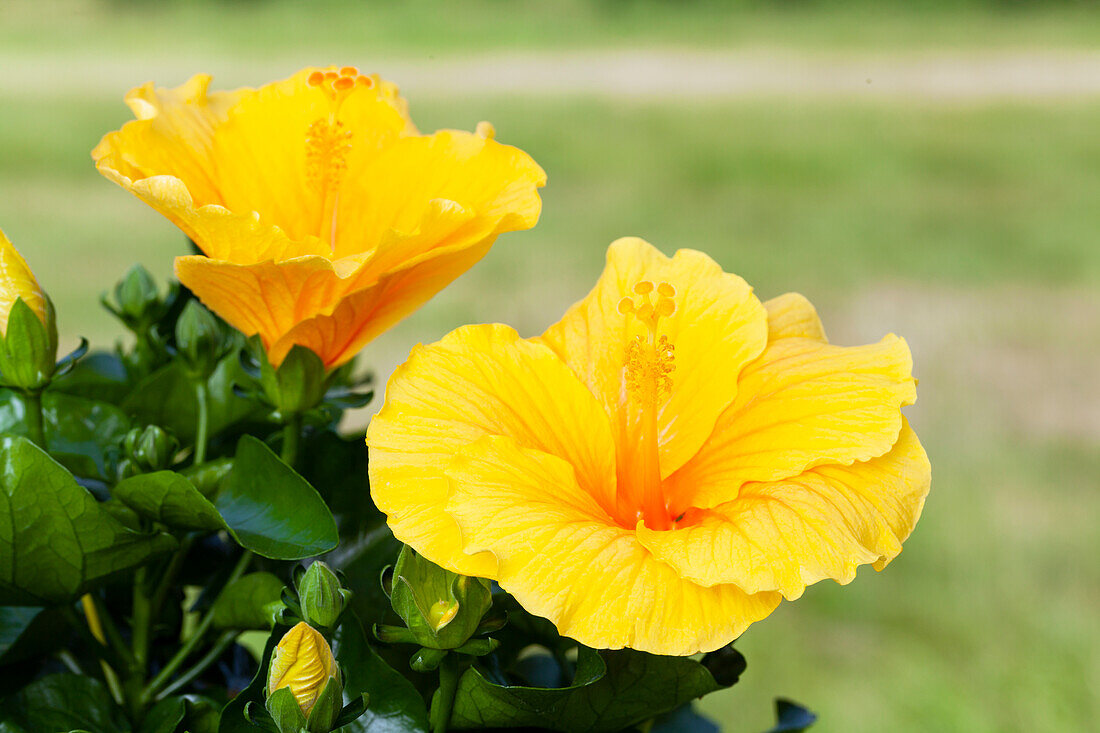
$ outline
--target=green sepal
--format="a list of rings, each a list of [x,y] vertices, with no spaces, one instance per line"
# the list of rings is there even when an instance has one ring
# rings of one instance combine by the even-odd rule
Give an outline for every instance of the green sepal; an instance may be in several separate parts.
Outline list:
[[[271,715],[264,706],[254,701],[250,701],[245,704],[243,712],[244,718],[251,724],[271,733],[278,733],[279,729]]]
[[[265,705],[266,709],[275,723],[280,733],[299,733],[306,725],[306,719],[297,700],[289,687],[282,687],[268,695]]]
[[[374,636],[380,641],[387,644],[404,643],[414,644],[418,642],[415,634],[407,628],[382,624],[375,624],[373,627]]]
[[[472,639],[454,650],[455,652],[471,656],[484,656],[493,652],[501,645],[497,639],[487,638],[485,639]]]
[[[340,715],[343,705],[342,698],[343,686],[337,677],[330,677],[322,688],[311,709],[306,722],[306,729],[311,733],[328,733],[333,730],[335,721]]]
[[[23,390],[40,390],[50,383],[55,370],[58,338],[52,303],[46,299],[46,320],[45,324],[21,297],[16,299],[9,312],[6,332],[0,336],[0,381],[3,385]]]
[[[483,617],[492,605],[491,591],[488,581],[457,574],[439,567],[421,556],[406,545],[402,550],[394,570],[391,595],[391,605],[413,633],[421,646],[437,649],[453,649],[461,646],[476,633]]]
[[[435,671],[449,652],[450,651],[430,648],[420,648],[410,659],[410,666],[414,671],[423,673]]]
[[[304,346],[296,345],[291,348],[277,368],[271,365],[262,346],[257,349],[258,339],[252,343],[253,352],[260,364],[260,383],[267,401],[283,416],[303,413],[320,404],[327,388],[326,370],[322,361],[316,353]]]
[[[341,710],[339,715],[332,725],[332,730],[337,730],[352,723],[365,713],[369,706],[370,702],[370,697],[368,693],[363,693],[353,699]]]

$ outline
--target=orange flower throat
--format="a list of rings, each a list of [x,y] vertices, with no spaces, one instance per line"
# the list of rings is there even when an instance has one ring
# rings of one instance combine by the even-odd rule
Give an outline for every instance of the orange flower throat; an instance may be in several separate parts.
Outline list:
[[[627,439],[630,445],[629,451],[619,469],[619,514],[629,516],[632,508],[635,520],[643,520],[648,527],[659,530],[672,528],[672,522],[663,492],[658,448],[659,412],[661,403],[672,391],[672,374],[675,369],[674,346],[665,335],[658,335],[659,321],[675,313],[675,288],[665,281],[657,285],[649,281],[640,281],[633,286],[634,297],[623,297],[618,304],[619,313],[633,317],[645,327],[645,333],[637,336],[628,343],[625,353],[623,378],[627,400]]]

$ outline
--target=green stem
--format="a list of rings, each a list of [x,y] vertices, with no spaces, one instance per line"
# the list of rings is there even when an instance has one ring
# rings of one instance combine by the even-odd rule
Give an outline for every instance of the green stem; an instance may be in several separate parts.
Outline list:
[[[132,629],[132,651],[135,664],[135,670],[137,674],[143,676],[148,666],[148,655],[152,618],[150,598],[147,593],[146,584],[146,570],[143,566],[137,570],[134,578],[131,625]]]
[[[195,541],[195,535],[188,535],[181,542],[160,579],[152,597],[151,606],[151,615],[154,619],[159,616],[175,578],[182,566],[187,554]]]
[[[253,557],[252,551],[245,550],[242,554],[222,589],[202,618],[191,636],[145,688],[141,693],[140,700],[142,705],[148,704],[160,690],[164,687],[195,649],[199,647],[211,625],[214,617],[213,610],[225,589],[241,576],[247,568]]]
[[[197,420],[194,457],[193,464],[198,465],[205,463],[208,438],[209,422],[208,388],[205,380],[195,380],[195,392],[197,412]]]
[[[443,657],[439,667],[439,678],[440,682],[437,695],[433,697],[430,714],[433,733],[445,733],[448,728],[459,678],[459,661],[456,654],[452,652]]]
[[[221,657],[224,653],[235,641],[238,633],[230,630],[223,633],[207,653],[189,669],[155,696],[157,702],[183,688],[201,674]]]
[[[303,427],[303,417],[300,413],[296,413],[289,416],[284,425],[282,437],[282,444],[280,456],[285,463],[293,468],[297,460],[299,449],[301,435]]]
[[[26,420],[30,440],[44,450],[49,451],[46,441],[41,391],[35,390],[25,392]]]

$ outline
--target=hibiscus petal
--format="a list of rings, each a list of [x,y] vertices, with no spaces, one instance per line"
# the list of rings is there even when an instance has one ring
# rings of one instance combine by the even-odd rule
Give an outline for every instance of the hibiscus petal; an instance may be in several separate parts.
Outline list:
[[[335,366],[350,359],[369,342],[412,312],[487,254],[494,240],[493,236],[473,246],[462,245],[433,250],[382,275],[373,283],[342,297],[330,311],[323,311],[298,323],[273,342],[268,357],[277,363],[295,343],[307,346],[319,354],[327,366]],[[348,280],[358,282],[370,281],[369,262],[361,272]]]
[[[260,334],[267,348],[302,321],[315,313],[331,313],[344,293],[344,283],[334,270],[332,262],[320,256],[306,256],[280,262],[268,261],[250,265],[241,265],[201,256],[177,257],[175,264],[176,275],[204,304],[246,335]],[[286,348],[281,354],[269,356],[276,365],[290,348]],[[324,359],[324,352],[317,352]]]
[[[787,293],[764,302],[768,320],[768,341],[791,337],[806,338],[824,342],[828,341],[822,324],[814,307],[805,297],[797,293]]]
[[[652,531],[639,524],[638,537],[642,544],[686,578],[704,585],[733,583],[750,593],[778,590],[789,600],[797,599],[808,585],[828,577],[845,584],[854,579],[858,565],[872,563],[880,570],[897,554],[919,518],[930,483],[930,464],[914,432],[905,424],[893,449],[884,456],[850,465],[823,465],[786,481],[747,484],[737,499],[709,510],[688,513],[684,521],[690,525],[671,531]]]
[[[199,74],[174,89],[155,88],[151,82],[128,92],[125,99],[137,119],[127,123],[119,130],[105,136],[91,153],[98,169],[106,175],[108,171],[131,181],[159,175],[168,175],[181,180],[198,205],[222,204],[220,190],[215,179],[212,146],[215,127],[225,120],[228,110],[246,90],[208,93],[210,75]]]
[[[848,464],[882,455],[895,444],[902,422],[900,407],[915,402],[916,396],[910,352],[904,340],[891,334],[876,344],[858,347],[840,347],[805,338],[784,338],[771,342],[762,355],[741,373],[737,397],[716,423],[713,433],[695,456],[667,481],[666,492],[676,513],[691,507],[712,507],[737,497],[740,486],[748,481],[774,481],[794,476],[813,466],[828,463]]]
[[[626,237],[613,243],[608,251],[606,267],[595,288],[540,338],[557,352],[604,405],[616,429],[621,458],[631,453],[629,415],[624,402],[623,372],[627,345],[643,328],[634,317],[620,314],[619,303],[639,281],[668,282],[676,289],[674,314],[659,321],[658,331],[676,347],[671,392],[661,405],[658,420],[661,475],[667,477],[695,454],[711,432],[720,413],[730,404],[738,390],[737,377],[743,367],[762,352],[767,338],[766,314],[748,284],[738,276],[723,272],[718,264],[701,252],[681,249],[670,259],[643,240]]]
[[[486,437],[464,448],[447,471],[455,485],[446,509],[458,521],[467,552],[491,551],[499,566],[494,578],[528,611],[551,620],[562,634],[590,646],[613,649],[627,647],[659,654],[684,655],[720,648],[741,634],[749,624],[768,615],[780,601],[778,593],[747,594],[731,584],[706,588],[681,578],[670,566],[659,561],[638,542],[633,532],[613,524],[606,514],[576,482],[570,465],[555,456],[522,447],[508,438]]]
[[[533,227],[541,211],[541,201],[536,190],[547,180],[544,171],[523,151],[474,133],[445,130],[430,135],[404,138],[395,142],[359,170],[349,168],[347,185],[341,194],[342,206],[337,228],[337,256],[371,250],[392,231],[415,232],[433,201],[439,199],[451,201],[476,214],[466,238],[468,244],[490,232],[498,233]],[[429,240],[407,241],[400,251],[402,259],[417,256],[436,244]]]
[[[367,436],[372,498],[388,518],[395,535],[435,562],[457,568],[461,573],[492,577],[492,565],[482,560],[466,560],[460,549],[459,527],[442,512],[451,486],[443,472],[452,456],[462,447],[485,435],[501,435],[566,460],[596,504],[613,505],[615,480],[613,445],[607,419],[600,407],[569,370],[547,347],[521,339],[513,329],[498,324],[461,327],[433,345],[415,347],[407,362],[396,370],[387,387],[385,405],[371,421]]]

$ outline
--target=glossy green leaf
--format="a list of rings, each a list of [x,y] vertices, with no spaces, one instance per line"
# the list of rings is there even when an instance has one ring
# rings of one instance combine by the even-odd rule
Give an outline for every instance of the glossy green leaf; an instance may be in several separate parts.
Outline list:
[[[428,730],[428,711],[422,698],[411,682],[385,662],[368,643],[359,621],[353,614],[346,613],[338,629],[333,642],[334,654],[345,673],[344,688],[345,696],[352,699],[364,693],[369,694],[369,707],[363,715],[346,725],[344,730],[350,733],[417,733]]]
[[[77,361],[71,370],[62,376],[55,378],[51,384],[51,390],[89,399],[104,401],[117,404],[124,398],[129,390],[128,374],[124,363],[117,355],[109,352],[93,351]]]
[[[99,681],[89,677],[70,674],[53,674],[35,681],[4,701],[0,708],[0,719],[29,732],[85,730],[89,733],[122,733],[132,730],[122,710],[113,703],[108,692]]]
[[[278,457],[261,441],[246,434],[239,441],[233,467],[222,483],[215,505],[235,537],[242,546],[268,558],[284,560],[296,560],[321,554],[334,548],[339,540],[335,522],[325,503],[314,488]]]
[[[187,710],[187,705],[185,699],[181,697],[171,697],[160,701],[146,714],[139,729],[139,733],[174,733],[185,718]]]
[[[214,531],[226,528],[225,522],[214,506],[183,475],[170,471],[160,471],[152,473],[137,475],[119,482],[112,491],[113,496],[130,507],[141,516],[177,529]]]
[[[281,599],[284,583],[275,575],[265,572],[256,572],[244,576],[227,586],[214,604],[213,611],[213,623],[216,628],[225,629],[251,629],[268,630],[272,625],[272,615],[283,605]]]
[[[67,471],[28,440],[18,437],[1,437],[0,442],[0,605],[51,605],[71,601],[113,574],[141,565],[155,555],[173,548],[176,541],[167,534],[146,535],[131,531],[99,506],[96,500]]]
[[[109,403],[94,401],[58,392],[48,391],[42,395],[45,434],[51,455],[76,475],[110,481],[114,479],[118,460],[121,454],[121,442],[133,424],[124,412]],[[22,396],[10,390],[0,389],[0,432],[28,437],[26,422],[26,406]]]
[[[460,679],[451,720],[452,728],[536,726],[561,731],[617,731],[675,709],[695,698],[723,688],[706,667],[691,658],[658,656],[627,649],[597,652],[581,647],[573,683],[566,688],[542,688],[502,685],[491,682],[476,668],[468,669]]]
[[[65,640],[65,621],[56,610],[37,607],[0,606],[0,665],[8,664],[53,651]]]
[[[190,443],[194,442],[197,419],[197,411],[194,385],[179,363],[174,362],[155,372],[138,384],[122,403],[122,408],[145,424],[156,424],[169,429],[183,442]],[[233,390],[233,383],[245,378],[237,359],[231,356],[219,363],[208,383],[209,429],[212,435],[256,412],[256,405],[237,396]]]
[[[778,697],[775,701],[777,724],[765,733],[798,733],[806,730],[816,722],[817,716],[813,713],[794,702]]]

